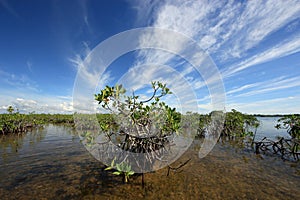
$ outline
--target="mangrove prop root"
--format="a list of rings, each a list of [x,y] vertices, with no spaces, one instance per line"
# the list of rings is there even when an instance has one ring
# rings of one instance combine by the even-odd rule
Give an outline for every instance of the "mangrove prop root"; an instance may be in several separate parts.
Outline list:
[[[282,159],[289,160],[299,161],[300,153],[300,140],[294,138],[290,139],[286,139],[282,137],[277,141],[270,140],[265,137],[260,141],[255,143],[255,153],[258,154],[262,152],[265,153],[280,154]]]
[[[113,134],[119,135],[119,133],[113,133],[108,136],[106,141],[96,143],[97,145],[92,145],[92,151],[98,151],[100,156],[112,157],[116,157],[117,160],[124,160],[124,155],[128,152],[136,153],[130,155],[130,159],[135,162],[132,164],[140,168],[144,168],[148,170],[153,170],[151,168],[156,161],[163,162],[168,162],[166,156],[170,154],[171,148],[174,144],[172,137],[165,135],[154,135],[146,137],[141,137],[130,135],[126,133],[122,133],[123,139],[119,140],[114,139]],[[111,142],[118,146],[122,151],[115,151],[113,146],[108,144]],[[145,155],[144,159],[139,159],[138,153],[142,153]],[[135,158],[135,154],[137,155]]]
[[[170,170],[172,170],[176,172],[176,171],[186,165],[191,159],[192,158],[189,159],[183,163],[176,167],[172,167],[169,165],[168,164],[168,169],[167,176],[169,176],[170,172]]]

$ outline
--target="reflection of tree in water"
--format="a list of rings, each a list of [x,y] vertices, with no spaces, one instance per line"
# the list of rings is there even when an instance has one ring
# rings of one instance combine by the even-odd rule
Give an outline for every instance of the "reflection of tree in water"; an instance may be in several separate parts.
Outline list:
[[[30,147],[34,147],[44,139],[46,135],[46,132],[41,128],[39,128],[25,134],[21,133],[23,134],[5,135],[0,137],[0,150],[1,156],[4,161],[7,160],[9,156],[13,157],[17,155],[18,155],[20,149],[26,148],[26,144],[29,144]]]
[[[37,144],[41,142],[41,141],[45,139],[46,133],[42,128],[38,128],[40,129],[37,129],[33,131],[28,135],[29,137],[29,145],[33,147]]]
[[[9,154],[16,155],[18,154],[18,150],[23,148],[24,140],[25,135],[23,134],[16,134],[18,135],[1,136],[0,139],[0,148],[1,156],[3,160],[7,160]]]

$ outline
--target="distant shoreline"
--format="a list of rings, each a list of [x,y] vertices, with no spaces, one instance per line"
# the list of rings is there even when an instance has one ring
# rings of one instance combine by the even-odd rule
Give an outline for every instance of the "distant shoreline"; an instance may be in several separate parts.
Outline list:
[[[300,116],[300,114],[250,114],[248,115],[252,115],[256,117],[284,117],[293,115],[296,116]]]
[[[300,116],[300,114],[254,114],[242,113],[244,114],[257,117],[284,117],[293,115],[296,116]],[[58,113],[21,113],[19,114],[26,115],[32,115],[30,114],[37,115],[45,115],[52,116],[56,115],[67,116],[76,114],[76,113],[67,113],[69,114],[65,113],[66,114]],[[8,113],[0,113],[0,115],[8,115]],[[206,115],[210,113],[204,113],[206,114],[202,113],[201,114],[197,113],[200,115]],[[101,114],[99,115],[103,114],[107,114],[108,113],[97,113],[96,114]],[[95,114],[94,112],[93,114],[92,112],[92,115]],[[77,113],[77,115],[78,114],[80,113]],[[229,110],[228,112],[230,112]],[[89,115],[88,113],[87,115]]]

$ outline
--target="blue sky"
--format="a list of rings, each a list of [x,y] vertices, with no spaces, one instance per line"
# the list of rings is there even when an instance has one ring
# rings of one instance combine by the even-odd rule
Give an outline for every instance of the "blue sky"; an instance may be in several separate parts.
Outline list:
[[[203,50],[209,55],[216,65],[222,76],[226,94],[226,110],[234,108],[243,112],[268,114],[281,113],[300,113],[300,0],[270,1],[200,1],[160,0],[147,1],[130,0],[76,1],[67,0],[61,1],[34,1],[0,0],[0,112],[5,112],[8,105],[15,105],[21,112],[72,113],[73,109],[72,95],[77,71],[87,55],[100,43],[111,36],[130,29],[149,26],[154,27],[168,29],[181,33],[196,41]],[[138,67],[153,62],[171,66],[191,84],[197,97],[198,111],[203,112],[208,112],[212,110],[210,94],[202,79],[194,73],[190,66],[173,55],[156,50],[135,51],[122,56],[113,63],[100,80],[101,84],[112,84],[122,77],[124,81],[138,84],[139,77],[130,77],[131,74],[142,74],[150,80],[158,79],[174,81],[173,75],[165,68]],[[180,104],[188,104],[187,101]]]

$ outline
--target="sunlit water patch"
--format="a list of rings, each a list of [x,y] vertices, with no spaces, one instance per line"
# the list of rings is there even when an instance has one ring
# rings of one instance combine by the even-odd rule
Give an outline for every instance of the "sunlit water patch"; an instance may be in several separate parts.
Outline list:
[[[276,121],[281,117],[258,117],[256,118],[260,121],[260,125],[257,130],[256,137],[255,136],[256,141],[259,140],[263,139],[265,137],[270,138],[268,139],[276,140],[278,136],[281,137],[290,138],[290,135],[288,134],[286,129],[276,129],[275,126],[278,122]]]

